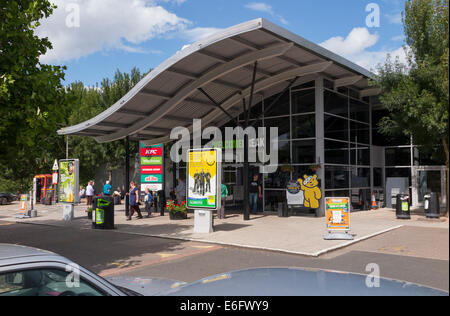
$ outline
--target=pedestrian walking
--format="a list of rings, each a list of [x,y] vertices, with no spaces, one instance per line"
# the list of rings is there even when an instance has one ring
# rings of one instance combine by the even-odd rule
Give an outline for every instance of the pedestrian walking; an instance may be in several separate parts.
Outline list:
[[[250,184],[249,190],[250,198],[250,207],[252,211],[253,214],[256,214],[258,210],[258,199],[263,197],[262,196],[262,189],[261,185],[258,180],[259,178],[257,174],[253,175],[253,180]]]
[[[185,202],[186,191],[186,187],[184,181],[180,178],[179,177],[177,187],[175,188],[175,192],[177,200],[179,205],[181,205],[184,200]]]
[[[219,209],[218,218],[220,219],[224,219],[226,218],[225,213],[225,207],[226,199],[229,193],[228,194],[228,189],[226,185],[222,183],[221,188],[221,208]]]
[[[93,200],[94,194],[95,196],[95,191],[93,186],[93,182],[91,181],[90,180],[86,188],[86,196],[88,209],[92,207]]]
[[[145,191],[145,209],[147,213],[148,213],[147,218],[150,218],[151,216],[151,210],[153,203],[154,200],[152,192],[148,189],[150,188],[146,188]]]
[[[130,185],[130,192],[126,194],[129,195],[130,214],[129,214],[127,221],[131,221],[132,217],[136,211],[137,215],[138,213],[137,219],[142,219],[143,217],[140,210],[139,205],[139,190],[136,186],[136,182],[131,182]]]
[[[109,196],[111,195],[112,187],[110,184],[110,183],[109,179],[104,186],[103,193],[105,196]]]

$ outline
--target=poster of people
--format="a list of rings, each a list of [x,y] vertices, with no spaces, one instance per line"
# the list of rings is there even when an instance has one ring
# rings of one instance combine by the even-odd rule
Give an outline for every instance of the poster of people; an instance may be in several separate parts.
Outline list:
[[[79,168],[79,160],[61,160],[59,163],[60,180],[59,193],[59,201],[63,203],[75,203],[76,196],[78,196]]]
[[[220,207],[220,191],[219,187],[221,184],[220,164],[221,160],[221,149],[204,149],[202,150],[193,150],[189,152],[187,183],[187,204],[188,208],[201,209],[210,209],[215,210]]]

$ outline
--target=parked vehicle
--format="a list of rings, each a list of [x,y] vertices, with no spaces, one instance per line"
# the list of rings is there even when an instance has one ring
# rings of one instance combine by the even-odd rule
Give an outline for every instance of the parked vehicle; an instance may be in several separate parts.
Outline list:
[[[378,286],[367,286],[367,275],[329,271],[317,269],[283,268],[258,268],[236,271],[212,276],[190,284],[162,279],[116,277],[106,280],[92,272],[77,265],[71,261],[54,253],[38,249],[14,245],[0,244],[0,296],[141,296],[145,295],[188,296],[299,296],[449,296],[447,292],[405,282],[380,278]]]
[[[4,244],[0,244],[0,297],[3,296],[140,296],[136,292],[114,285],[106,280],[91,272],[79,266],[67,259],[56,254],[46,251],[38,249],[14,245]],[[73,286],[74,284],[67,281],[73,279],[74,282],[80,281],[77,285]],[[71,278],[71,274],[79,276],[79,280],[77,277]]]
[[[16,196],[10,193],[0,193],[0,205],[6,205],[10,203],[11,203],[16,200]]]

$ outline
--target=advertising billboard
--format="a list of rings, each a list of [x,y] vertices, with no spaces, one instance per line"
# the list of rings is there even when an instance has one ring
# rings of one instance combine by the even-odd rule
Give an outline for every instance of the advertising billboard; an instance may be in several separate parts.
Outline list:
[[[145,191],[147,188],[151,191],[158,191],[163,190],[164,176],[164,148],[162,144],[153,146],[145,146],[140,142],[140,162],[141,168],[140,172],[141,176],[141,191]]]
[[[350,198],[339,198],[327,197],[326,200],[326,213],[327,229],[330,231],[350,231]]]
[[[207,209],[216,210],[220,208],[221,198],[220,193],[221,195],[221,149],[200,149],[198,150],[191,150],[188,155],[187,182],[187,207],[193,209]]]
[[[79,184],[79,160],[75,159],[70,160],[59,160],[59,175],[60,179],[59,192],[59,201],[63,203],[75,203],[76,197],[78,196]]]

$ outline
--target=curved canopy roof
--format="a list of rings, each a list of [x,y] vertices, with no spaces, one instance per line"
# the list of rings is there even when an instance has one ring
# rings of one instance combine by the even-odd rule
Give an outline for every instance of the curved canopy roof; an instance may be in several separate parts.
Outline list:
[[[134,140],[143,140],[147,145],[169,142],[172,128],[182,126],[192,129],[192,119],[201,119],[204,127],[209,125],[220,126],[229,121],[229,117],[200,90],[204,91],[224,109],[236,117],[242,112],[242,98],[250,96],[254,69],[253,64],[258,61],[254,93],[266,97],[282,91],[293,78],[301,77],[299,83],[311,80],[319,73],[334,81],[335,87],[350,86],[360,91],[360,97],[375,95],[380,91],[369,87],[368,80],[374,76],[371,72],[327,50],[264,19],[256,19],[224,30],[191,45],[178,52],[152,71],[118,102],[102,113],[86,122],[59,130],[59,135],[69,135],[92,136],[99,142],[109,142],[129,137]]]

